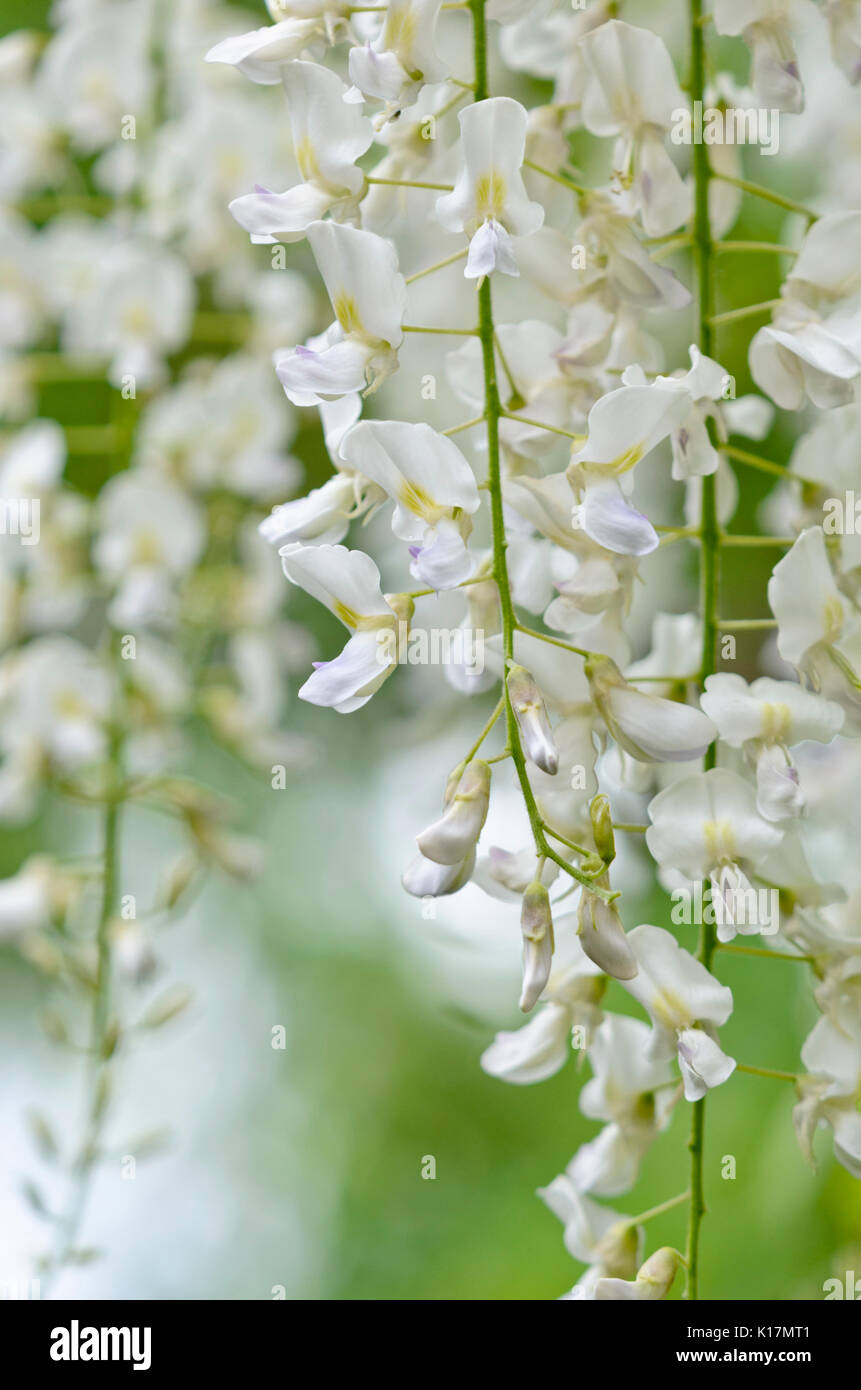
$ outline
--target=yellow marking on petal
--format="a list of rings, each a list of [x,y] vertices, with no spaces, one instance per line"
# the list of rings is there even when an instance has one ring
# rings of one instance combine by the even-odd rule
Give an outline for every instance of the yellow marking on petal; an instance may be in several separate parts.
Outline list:
[[[337,320],[345,334],[363,332],[361,319],[355,300],[345,292],[341,291],[334,297],[333,306]]]
[[[823,612],[823,625],[824,633],[823,640],[827,643],[836,641],[842,630],[844,622],[844,612],[842,603],[838,595],[833,595],[826,602]]]
[[[675,1029],[686,1026],[689,1020],[689,1011],[680,997],[669,990],[663,990],[658,992],[652,1004],[656,1020],[667,1027]]]
[[[731,820],[725,820],[705,822],[703,826],[703,835],[709,858],[714,865],[732,860],[736,857],[734,830]]]
[[[506,194],[506,182],[502,175],[492,169],[478,178],[476,185],[476,212],[480,217],[501,220]]]
[[[297,164],[304,180],[308,181],[318,177],[320,172],[318,163],[314,149],[309,137],[306,136],[295,145],[295,153]]]
[[[158,563],[161,557],[162,550],[158,534],[153,528],[139,530],[135,538],[133,554],[133,563],[144,565],[150,565]]]
[[[763,705],[762,712],[762,726],[761,737],[770,742],[779,743],[785,743],[789,734],[792,719],[790,707],[785,702],[768,702]]]
[[[401,58],[411,53],[415,42],[417,31],[417,17],[411,4],[399,10],[390,10],[386,21],[383,44],[385,51],[393,51]]]
[[[72,688],[58,691],[53,701],[54,707],[59,717],[66,719],[78,719],[87,715],[87,709],[79,693]]]
[[[351,630],[356,630],[361,620],[361,616],[338,600],[333,600],[332,609],[333,613]]]
[[[412,513],[429,521],[438,519],[441,511],[440,507],[428,493],[416,483],[403,478],[398,488],[398,500]]]

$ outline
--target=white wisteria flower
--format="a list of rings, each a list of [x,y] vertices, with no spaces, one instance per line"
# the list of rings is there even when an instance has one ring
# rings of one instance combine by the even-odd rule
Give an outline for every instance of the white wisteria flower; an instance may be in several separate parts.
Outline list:
[[[394,115],[413,103],[420,93],[423,85],[442,81],[448,74],[435,49],[435,30],[442,0],[389,0],[381,30],[377,38],[360,47],[351,48],[348,61],[349,75],[354,87],[347,97],[347,101],[360,101],[367,97],[378,99],[386,103]]]
[[[498,270],[508,275],[519,275],[511,237],[526,236],[537,231],[544,221],[543,205],[529,199],[521,175],[527,131],[527,112],[521,104],[507,97],[497,97],[475,103],[460,113],[463,164],[452,192],[444,195],[436,201],[436,216],[446,231],[463,232],[470,238],[469,254],[464,274],[469,278],[480,278]]]
[[[701,758],[716,736],[717,731],[711,719],[692,706],[645,693],[628,684],[616,665],[609,657],[592,655],[585,663],[585,671],[594,701],[615,741],[631,756],[642,761],[689,761]]]
[[[402,323],[406,302],[406,285],[398,267],[397,253],[391,243],[374,234],[329,221],[310,223],[306,233],[337,318],[322,340],[315,340],[315,347],[305,345],[275,353],[275,369],[289,399],[296,405],[313,405],[357,391],[374,392],[397,366],[397,350],[403,339]]]
[[[223,39],[213,46],[204,57],[207,62],[227,64],[234,67],[253,82],[264,85],[274,85],[282,81],[286,64],[300,58],[304,51],[314,48],[314,40],[321,36],[321,25],[316,17],[305,18],[289,18],[255,30]]]
[[[841,592],[831,568],[824,532],[819,526],[805,529],[787,553],[776,565],[768,584],[768,601],[777,621],[777,645],[780,656],[816,689],[843,707],[845,713],[844,734],[855,736],[861,731],[861,687],[857,673],[861,654],[861,619],[848,597]]]
[[[473,574],[476,563],[465,545],[471,530],[471,517],[480,507],[480,497],[472,470],[457,445],[427,424],[396,421],[361,421],[345,435],[340,447],[341,457],[360,474],[375,484],[395,503],[391,525],[395,535],[410,543],[410,572],[417,580],[437,590],[455,587]]]
[[[841,728],[845,715],[840,706],[793,682],[760,678],[749,684],[739,675],[723,672],[708,676],[700,703],[717,728],[720,738],[731,747],[745,748],[756,765],[758,811],[769,821],[780,821],[800,815],[806,803],[788,750],[805,739],[828,744]]]
[[[719,940],[731,941],[738,931],[751,935],[776,925],[761,919],[756,891],[751,887],[745,871],[755,872],[760,861],[779,845],[784,831],[761,816],[754,788],[736,773],[724,768],[713,768],[673,783],[652,800],[647,808],[651,823],[646,833],[647,846],[656,862],[664,868],[675,868],[692,880],[710,879]]]
[[[813,1140],[818,1127],[830,1127],[833,1134],[835,1159],[854,1177],[861,1178],[861,1111],[857,1108],[861,1097],[861,1049],[858,1037],[845,1034],[826,1018],[821,1018],[805,1041],[800,1057],[808,1073],[800,1078],[797,1086],[799,1101],[794,1110],[793,1117],[800,1146],[806,1158],[813,1163]]]
[[[733,998],[731,990],[717,981],[701,962],[681,947],[669,931],[650,925],[640,925],[627,935],[636,956],[639,973],[631,980],[623,982],[628,992],[644,1006],[652,1021],[654,1029],[648,1053],[654,1059],[677,1057],[684,1083],[685,1098],[690,1101],[701,1099],[708,1090],[725,1082],[737,1064],[721,1050],[715,1028],[726,1022],[732,1012]]]
[[[343,714],[363,707],[396,667],[399,650],[399,624],[407,624],[412,614],[412,602],[399,595],[382,596],[379,570],[367,554],[338,545],[305,546],[297,543],[286,545],[280,552],[285,576],[327,607],[352,634],[339,656],[330,662],[314,662],[315,670],[299,691],[299,697],[313,704],[332,707]]]
[[[586,69],[581,115],[586,129],[599,136],[620,136],[614,156],[614,169],[622,188],[629,190],[634,208],[639,212],[647,235],[664,236],[686,221],[690,213],[691,195],[665,147],[665,134],[686,102],[675,75],[672,60],[662,39],[650,31],[613,19],[586,34],[579,43]]]
[[[580,1091],[580,1110],[588,1118],[605,1122],[599,1136],[581,1145],[566,1169],[578,1190],[600,1196],[615,1196],[628,1190],[636,1180],[641,1160],[656,1137],[666,1127],[680,1091],[669,1059],[649,1057],[650,1031],[647,1025],[636,1019],[610,1013],[600,1024],[587,1054],[594,1076]]]
[[[750,48],[752,56],[752,83],[762,106],[790,113],[800,113],[804,107],[804,91],[792,34],[807,29],[817,19],[818,11],[812,0],[714,0],[714,19],[716,31],[720,35],[742,36]]]
[[[288,63],[283,70],[283,83],[287,98],[296,162],[304,181],[280,194],[261,188],[230,203],[230,210],[237,222],[251,234],[252,241],[295,241],[305,236],[308,226],[328,213],[338,222],[352,222],[358,218],[359,203],[366,186],[364,175],[355,163],[373,142],[373,129],[370,121],[344,99],[345,87],[336,74],[319,64],[298,61]]]

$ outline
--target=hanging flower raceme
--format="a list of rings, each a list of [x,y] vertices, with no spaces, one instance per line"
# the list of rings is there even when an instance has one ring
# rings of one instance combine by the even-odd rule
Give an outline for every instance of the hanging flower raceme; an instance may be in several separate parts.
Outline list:
[[[374,392],[397,367],[397,350],[403,339],[402,323],[406,302],[406,285],[398,269],[397,256],[392,244],[374,234],[331,222],[313,222],[307,229],[307,236],[337,318],[322,340],[316,340],[313,348],[307,345],[275,353],[275,369],[289,399],[296,405],[313,405],[357,391]]]
[[[634,209],[639,212],[648,236],[664,236],[686,221],[692,204],[689,191],[666,150],[664,139],[678,112],[686,106],[667,48],[661,39],[650,31],[613,19],[586,34],[579,43],[586,68],[581,115],[586,129],[597,135],[619,137],[614,157],[615,174],[622,188],[629,191]]]
[[[709,1089],[725,1082],[735,1069],[735,1061],[721,1051],[715,1027],[726,1022],[732,1012],[733,998],[730,989],[719,984],[702,963],[681,947],[669,932],[651,925],[641,925],[627,935],[637,960],[638,972],[632,980],[623,982],[629,993],[642,1004],[651,1018],[654,1030],[648,1054],[655,1059],[677,1056],[684,1083],[685,1098],[690,1101],[701,1099]]]
[[[759,863],[781,843],[782,829],[764,819],[758,810],[755,789],[739,775],[724,768],[715,768],[673,783],[651,801],[648,810],[651,823],[645,838],[653,858],[662,868],[677,869],[691,880],[710,879],[712,894],[711,902],[720,941],[730,941],[739,932],[745,934],[774,933],[779,925],[773,918],[771,899],[763,906],[758,892],[751,885],[746,873],[755,872]]]
[[[304,237],[310,224],[322,219],[327,212],[339,223],[357,220],[360,200],[366,187],[365,177],[355,161],[368,150],[374,136],[371,122],[343,100],[346,88],[334,72],[318,64],[295,60],[283,66],[283,83],[287,98],[295,157],[303,181],[281,194],[262,188],[231,201],[230,212],[255,242],[294,241]]]
[[[417,580],[435,589],[448,589],[472,576],[476,564],[465,545],[472,527],[471,517],[480,507],[480,497],[472,470],[455,443],[426,424],[395,421],[362,421],[346,433],[340,448],[341,458],[395,502],[391,528],[396,536],[410,543],[411,573]]]
[[[315,662],[315,671],[298,692],[300,697],[313,704],[332,707],[345,714],[363,706],[395,669],[413,610],[412,600],[404,595],[382,596],[378,566],[362,551],[351,551],[340,545],[305,546],[291,543],[281,550],[282,565],[288,579],[325,605],[347,628],[352,635],[340,655],[330,662]]]
[[[540,229],[545,217],[542,205],[529,200],[521,175],[527,130],[527,113],[521,104],[509,98],[499,97],[475,103],[460,113],[463,165],[452,192],[436,200],[436,216],[446,231],[466,233],[470,240],[469,253],[464,274],[469,278],[480,278],[498,270],[508,275],[518,275],[512,237],[526,236]]]

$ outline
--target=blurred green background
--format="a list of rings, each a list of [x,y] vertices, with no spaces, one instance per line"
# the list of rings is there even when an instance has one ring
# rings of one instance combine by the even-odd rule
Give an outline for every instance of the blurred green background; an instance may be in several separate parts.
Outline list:
[[[254,889],[214,886],[161,946],[172,976],[193,982],[197,998],[189,1017],[142,1049],[125,1074],[123,1119],[135,1130],[166,1122],[175,1131],[172,1148],[123,1186],[109,1164],[94,1192],[87,1238],[105,1250],[102,1260],[65,1276],[60,1294],[150,1298],[268,1298],[279,1285],[290,1299],[547,1299],[567,1291],[581,1272],[563,1250],[560,1225],[535,1195],[597,1130],[576,1108],[581,1081],[574,1058],[558,1076],[536,1087],[509,1087],[482,1074],[477,1060],[498,1026],[517,1026],[516,1009],[470,1011],[428,980],[423,953],[408,949],[411,936],[423,947],[438,929],[398,887],[402,844],[385,853],[382,769],[411,755],[392,746],[391,728],[409,727],[409,688],[393,680],[368,708],[349,718],[293,706],[290,723],[319,741],[317,763],[278,794],[219,752],[199,746],[196,771],[234,796],[246,828],[267,843],[270,867]],[[709,1099],[701,1294],[720,1299],[817,1299],[826,1278],[861,1265],[861,1187],[827,1155],[816,1177],[802,1161],[791,1128],[792,1087],[739,1074]],[[75,1061],[46,1044],[35,1018],[52,991],[11,949],[0,953],[0,1041],[5,1049],[7,1143],[4,1182],[10,1192],[29,1169],[21,1116],[29,1104],[73,1106]],[[735,1011],[722,1036],[727,1051],[744,1062],[793,1070],[802,1038],[816,1018],[803,969],[725,955],[718,967],[735,994]],[[687,1105],[647,1155],[636,1192],[611,1204],[632,1215],[687,1187]],[[54,805],[33,827],[5,832],[0,843],[0,873],[12,873],[27,855],[66,843],[70,831],[87,842],[87,815]],[[780,266],[769,258],[723,258],[720,308],[775,296]],[[761,615],[769,557],[735,552],[725,578],[722,611],[738,616]],[[165,849],[162,830],[132,823],[124,841],[124,872],[144,881]],[[102,397],[55,386],[40,408],[65,422],[98,422]],[[747,199],[733,237],[780,241],[783,213]],[[739,396],[750,388],[745,354],[752,327],[745,321],[721,337],[721,361],[737,378]],[[745,472],[735,530],[753,531],[767,479]],[[0,28],[39,27],[48,6],[31,0],[3,0]],[[650,1223],[649,1246],[685,1243],[683,1209]],[[299,601],[291,612],[313,624],[325,650],[336,640],[337,624]],[[667,922],[665,897],[640,902],[625,921]],[[778,425],[763,452],[785,462],[792,437]],[[752,674],[756,640],[741,641],[737,669]],[[311,481],[325,468],[319,447],[306,440]],[[461,743],[482,723],[483,707],[475,705],[461,729]],[[631,1013],[630,999],[612,984],[608,1006]],[[271,1028],[284,1024],[287,1048],[272,1050]],[[720,1178],[725,1155],[736,1158],[736,1180]],[[436,1179],[421,1178],[426,1155],[436,1159]],[[19,1233],[20,1248],[36,1242],[28,1228]]]

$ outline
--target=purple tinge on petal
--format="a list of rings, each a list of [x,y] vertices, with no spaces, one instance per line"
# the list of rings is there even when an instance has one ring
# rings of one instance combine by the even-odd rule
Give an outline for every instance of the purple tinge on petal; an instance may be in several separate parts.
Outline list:
[[[332,662],[322,661],[313,661],[311,663],[315,670],[327,667]]]
[[[273,191],[264,186],[259,184],[254,184],[254,192],[260,195],[273,196]]]
[[[315,358],[318,354],[303,344],[299,344],[295,349],[295,355],[304,358]]]
[[[800,71],[796,61],[789,61],[783,66],[786,74],[796,80],[800,80]]]
[[[410,557],[414,559],[418,557],[422,552],[422,547],[417,545],[415,546],[410,546],[409,551]]]

